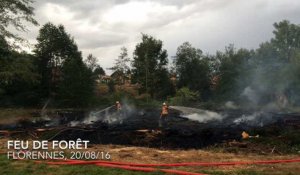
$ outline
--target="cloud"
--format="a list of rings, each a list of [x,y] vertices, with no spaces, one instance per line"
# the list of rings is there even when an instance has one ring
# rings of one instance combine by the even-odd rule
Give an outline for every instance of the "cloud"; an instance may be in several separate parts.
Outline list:
[[[164,47],[168,50],[169,56],[174,56],[179,45],[186,41],[191,42],[193,46],[200,48],[206,53],[213,53],[217,50],[223,50],[226,45],[233,43],[236,47],[257,48],[261,42],[267,41],[272,37],[273,23],[283,19],[287,19],[294,23],[300,24],[300,2],[297,0],[254,0],[250,1],[242,0],[220,0],[216,1],[210,0],[115,0],[108,1],[100,0],[91,0],[81,1],[73,0],[37,0],[34,5],[36,10],[36,17],[40,24],[44,24],[49,21],[55,24],[63,24],[68,32],[73,36],[84,56],[86,56],[91,53],[98,57],[101,64],[105,67],[112,67],[113,61],[119,55],[121,46],[127,46],[131,56],[135,45],[139,42],[141,37],[140,33],[145,33],[150,34],[164,42]],[[30,32],[22,34],[34,44],[39,28],[29,26]]]

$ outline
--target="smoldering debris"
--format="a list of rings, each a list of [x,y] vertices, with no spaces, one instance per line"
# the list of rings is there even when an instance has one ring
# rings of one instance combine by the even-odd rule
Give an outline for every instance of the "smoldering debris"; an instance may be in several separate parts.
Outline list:
[[[258,126],[263,127],[265,123],[266,124],[267,124],[269,120],[268,119],[266,114],[265,116],[263,112],[254,112],[253,114],[247,115],[244,114],[240,117],[234,120],[233,123],[237,124],[238,125],[242,124],[254,126]]]
[[[200,148],[205,146],[224,142],[225,141],[237,140],[241,139],[241,132],[246,131],[265,128],[281,127],[287,123],[295,123],[296,118],[293,115],[293,120],[287,120],[287,114],[274,114],[266,112],[259,112],[236,110],[226,110],[217,112],[178,106],[171,106],[166,128],[159,128],[158,123],[160,112],[160,108],[151,108],[143,109],[128,105],[123,105],[124,116],[114,119],[115,111],[113,107],[107,110],[107,112],[95,113],[101,110],[92,112],[99,115],[92,119],[89,112],[82,112],[74,111],[62,112],[55,118],[57,125],[49,127],[44,125],[49,121],[32,123],[28,122],[24,123],[20,123],[13,126],[6,127],[0,126],[0,130],[11,130],[15,131],[19,130],[26,131],[23,135],[19,134],[18,137],[32,137],[27,133],[36,133],[38,137],[43,138],[43,137],[60,140],[73,140],[79,138],[85,138],[96,144],[119,144],[151,147],[176,148]],[[283,118],[288,122],[280,122],[280,126],[276,122]],[[109,122],[106,117],[112,118]]]

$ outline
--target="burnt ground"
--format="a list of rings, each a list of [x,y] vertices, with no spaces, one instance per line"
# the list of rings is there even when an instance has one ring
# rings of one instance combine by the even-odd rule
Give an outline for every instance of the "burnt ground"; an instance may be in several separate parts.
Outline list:
[[[86,111],[61,111],[53,114],[47,119],[40,119],[38,116],[34,121],[26,120],[22,120],[14,124],[7,125],[0,125],[0,135],[5,136],[9,136],[15,138],[24,138],[56,140],[75,140],[79,138],[89,140],[93,144],[112,144],[160,148],[179,149],[200,148],[241,140],[241,132],[246,131],[253,135],[259,134],[263,137],[272,135],[277,137],[282,130],[290,129],[299,132],[300,119],[297,114],[292,114],[264,113],[266,121],[246,122],[236,123],[232,122],[243,115],[249,115],[254,112],[248,111],[241,111],[237,110],[225,111],[219,111],[223,115],[227,117],[222,120],[212,120],[205,123],[201,123],[181,117],[180,112],[172,109],[168,117],[167,126],[163,128],[158,128],[159,114],[159,109],[142,109],[126,114],[121,114],[124,116],[123,120],[110,123],[101,119],[104,116],[98,115],[98,121],[94,121],[89,124],[82,123],[88,114]],[[78,123],[76,126],[71,126],[72,121]]]

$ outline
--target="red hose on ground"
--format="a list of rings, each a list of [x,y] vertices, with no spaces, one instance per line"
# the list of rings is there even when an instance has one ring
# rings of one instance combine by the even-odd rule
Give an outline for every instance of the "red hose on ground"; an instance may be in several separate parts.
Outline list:
[[[121,169],[137,171],[150,172],[160,171],[162,172],[175,174],[180,175],[206,175],[204,174],[203,174],[188,172],[176,170],[168,169],[161,169],[151,168],[154,167],[168,167],[189,166],[219,166],[240,165],[261,164],[268,164],[285,163],[300,162],[300,158],[298,159],[276,160],[254,161],[240,162],[242,161],[234,162],[192,162],[184,163],[162,164],[149,164],[127,163],[118,162],[104,161],[92,161],[76,160],[72,160],[54,161],[50,161],[46,162],[47,164],[54,165],[90,165],[92,164],[103,167],[117,168]],[[42,161],[35,161],[38,163],[45,163]]]
[[[47,164],[52,165],[90,165],[92,164],[103,167],[117,168],[127,170],[137,171],[148,172],[154,172],[159,171],[167,173],[175,174],[180,175],[207,175],[205,174],[199,173],[195,173],[177,170],[167,169],[159,169],[147,167],[138,167],[126,165],[122,165],[121,162],[119,165],[115,164],[110,164],[110,162],[106,161],[90,161],[72,160],[67,160],[69,161],[61,162],[46,162]],[[44,161],[35,161],[38,163],[44,163]],[[107,162],[105,163],[98,163],[100,162]]]
[[[103,164],[120,165],[128,166],[141,167],[169,167],[188,166],[222,166],[237,165],[241,165],[260,164],[270,164],[285,163],[300,162],[300,159],[289,159],[287,160],[274,160],[258,161],[254,161],[240,162],[242,161],[236,162],[194,162],[182,163],[162,164],[147,164],[129,163],[121,162],[101,161],[93,161],[73,160],[67,160],[60,162],[47,162],[48,164],[59,165],[61,164],[66,165],[79,165],[103,163]]]
[[[122,165],[117,165],[101,163],[96,163],[95,165],[103,167],[107,167],[123,169],[128,170],[138,171],[149,172],[153,172],[160,171],[162,172],[175,174],[180,175],[207,175],[205,174],[195,173],[183,171],[178,170],[164,169],[160,169],[145,167],[138,167]]]

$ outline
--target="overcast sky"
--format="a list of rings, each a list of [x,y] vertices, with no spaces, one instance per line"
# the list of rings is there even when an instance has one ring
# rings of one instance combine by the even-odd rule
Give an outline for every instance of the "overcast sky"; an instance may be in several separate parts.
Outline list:
[[[258,47],[260,43],[268,40],[272,37],[273,23],[284,19],[288,19],[293,23],[300,24],[300,0],[151,0],[45,0],[37,0],[34,4],[36,17],[40,25],[50,22],[57,24],[63,24],[68,32],[73,36],[83,54],[84,58],[90,53],[97,57],[102,67],[106,68],[111,67],[114,61],[119,56],[121,46],[127,47],[131,58],[135,46],[141,39],[141,33],[149,34],[163,41],[165,50],[167,49],[169,57],[175,56],[177,47],[187,40],[195,47],[199,48],[205,53],[209,53],[213,54],[217,50],[223,50],[226,45],[232,43],[238,48],[242,47],[252,49]],[[28,26],[29,32],[22,35],[29,40],[30,44],[35,44],[38,33],[39,27]]]

